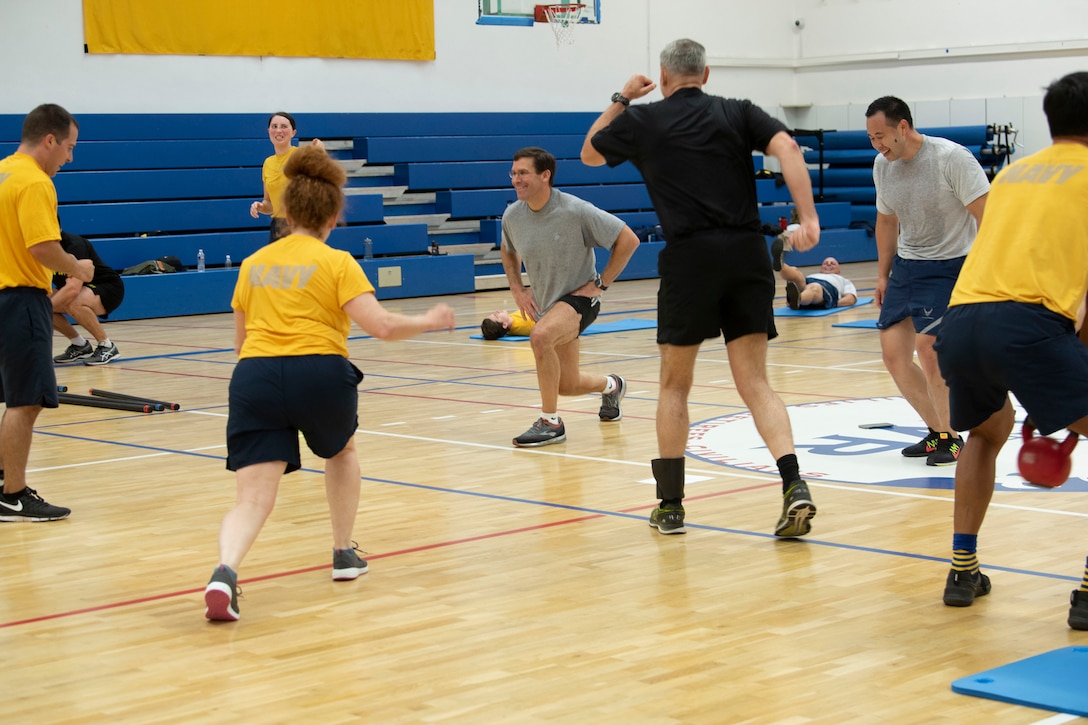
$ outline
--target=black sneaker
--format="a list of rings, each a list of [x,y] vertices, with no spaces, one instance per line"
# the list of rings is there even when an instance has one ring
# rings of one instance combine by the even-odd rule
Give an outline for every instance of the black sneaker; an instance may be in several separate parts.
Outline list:
[[[796,310],[800,309],[800,299],[801,291],[794,282],[791,281],[786,283],[785,289],[786,293],[787,304],[790,309]]]
[[[365,553],[358,549],[357,545],[353,540],[351,549],[334,549],[333,559],[332,580],[337,581],[353,580],[368,572],[368,563],[359,557],[357,553]]]
[[[988,594],[991,589],[990,579],[980,571],[974,574],[964,571],[950,570],[946,580],[946,585],[943,596],[944,604],[948,606],[963,607],[970,606],[976,597]]]
[[[237,621],[240,615],[237,602],[238,590],[236,573],[228,567],[221,565],[215,569],[205,590],[206,618],[215,621]]]
[[[539,418],[530,429],[521,435],[513,439],[513,444],[518,447],[539,447],[565,441],[565,427],[561,420],[558,426],[553,426],[547,422],[543,418]]]
[[[964,444],[964,440],[959,435],[954,438],[947,433],[940,433],[936,443],[936,449],[929,454],[926,462],[928,466],[939,466],[955,464]]]
[[[649,525],[657,529],[659,533],[668,535],[687,533],[684,525],[685,511],[682,504],[669,504],[656,507],[652,512],[649,519]]]
[[[1088,592],[1077,590],[1072,590],[1070,599],[1071,605],[1068,618],[1068,624],[1070,628],[1078,630],[1088,630]]]
[[[805,481],[795,481],[788,489],[783,498],[783,510],[775,529],[775,535],[781,537],[798,537],[809,533],[811,529],[810,520],[815,516],[817,509],[813,502]]]
[[[21,491],[14,494],[0,494],[0,522],[17,522],[21,521],[38,522],[61,520],[66,518],[72,513],[70,509],[49,504],[40,497],[35,490],[25,486]]]
[[[74,363],[92,356],[94,349],[88,341],[81,346],[70,344],[63,353],[54,357],[53,360],[55,364],[61,365]]]
[[[903,449],[901,452],[904,457],[927,457],[937,449],[937,441],[940,435],[937,431],[930,429],[926,436],[922,440]]]
[[[776,237],[771,246],[772,264],[773,270],[777,272],[782,271],[784,251],[793,251],[788,241],[790,235],[784,231]]]
[[[98,345],[91,356],[84,361],[85,365],[95,366],[100,365],[104,365],[115,359],[119,356],[119,351],[116,345],[112,343],[108,347],[102,344]]]
[[[602,394],[602,401],[599,413],[599,417],[601,421],[619,421],[622,417],[622,413],[620,404],[626,392],[626,382],[620,375],[610,374],[609,377],[615,381],[616,387],[613,393],[607,394]]]

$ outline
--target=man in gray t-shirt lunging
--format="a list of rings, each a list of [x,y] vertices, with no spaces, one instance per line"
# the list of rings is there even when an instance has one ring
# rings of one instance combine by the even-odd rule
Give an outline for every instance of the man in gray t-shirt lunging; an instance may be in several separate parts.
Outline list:
[[[903,456],[925,458],[928,466],[955,464],[964,441],[950,426],[948,390],[938,367],[934,343],[952,291],[981,221],[989,187],[986,175],[970,151],[952,141],[919,133],[914,127],[909,107],[899,98],[888,96],[875,100],[866,110],[866,126],[871,145],[881,154],[875,158],[873,172],[877,196],[876,238],[878,253],[878,279],[874,298],[881,309],[877,324],[884,363],[901,393],[929,428],[923,440],[902,450]]]
[[[558,414],[558,396],[602,392],[599,420],[616,422],[622,418],[620,403],[626,391],[626,382],[618,375],[593,375],[579,370],[579,335],[595,320],[600,308],[600,296],[622,271],[640,242],[634,232],[619,219],[578,198],[552,188],[556,167],[555,157],[543,149],[528,146],[514,154],[510,176],[518,198],[503,214],[501,256],[516,307],[537,323],[530,334],[542,404],[540,417],[526,432],[512,440],[517,447],[537,447],[565,441],[565,428]],[[611,250],[609,261],[600,275],[596,274],[594,246]],[[532,288],[522,284],[521,272],[523,262]]]

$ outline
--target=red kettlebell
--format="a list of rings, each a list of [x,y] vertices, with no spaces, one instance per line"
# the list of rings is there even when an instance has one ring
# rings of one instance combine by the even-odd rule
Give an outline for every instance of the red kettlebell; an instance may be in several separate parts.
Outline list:
[[[1018,468],[1021,476],[1028,482],[1035,485],[1050,488],[1060,487],[1068,478],[1072,467],[1071,455],[1078,441],[1079,437],[1077,433],[1071,431],[1063,442],[1044,436],[1034,437],[1035,427],[1029,417],[1024,423],[1022,429],[1023,444],[1018,456]]]

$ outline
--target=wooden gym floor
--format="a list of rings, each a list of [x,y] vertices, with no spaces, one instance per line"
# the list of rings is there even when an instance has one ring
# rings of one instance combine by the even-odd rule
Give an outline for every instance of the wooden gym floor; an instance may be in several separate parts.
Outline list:
[[[661,537],[645,523],[655,500],[648,461],[654,456],[658,361],[654,330],[586,336],[581,347],[586,369],[624,374],[629,384],[622,422],[599,423],[597,396],[560,400],[569,441],[537,450],[514,450],[509,441],[536,420],[539,402],[529,344],[470,340],[482,316],[510,303],[507,290],[452,297],[460,329],[397,343],[353,338],[350,355],[363,372],[358,440],[364,480],[355,538],[369,554],[370,572],[353,583],[330,581],[331,543],[319,461],[307,453],[303,470],[284,478],[276,510],[241,568],[241,622],[211,625],[203,617],[202,590],[217,560],[216,535],[234,496],[233,476],[223,468],[227,386],[234,364],[230,315],[112,323],[106,328],[123,356],[109,366],[58,368],[58,382],[81,394],[93,387],[178,401],[182,411],[147,415],[71,406],[42,413],[33,442],[30,482],[47,500],[74,509],[67,522],[0,525],[0,649],[4,654],[5,723],[355,723],[615,723],[1065,722],[1043,711],[952,693],[951,680],[1070,644],[1088,645],[1088,633],[1069,631],[1064,618],[1084,554],[1088,493],[998,492],[979,544],[995,590],[968,610],[945,608],[940,601],[951,535],[952,493],[820,480],[810,484],[820,510],[810,538],[783,542],[770,535],[780,510],[780,484],[767,453],[768,473],[689,458],[688,535]],[[876,317],[871,305],[820,318],[782,318],[769,355],[770,380],[787,405],[898,396],[882,364],[875,330],[832,328],[831,323]],[[704,344],[692,397],[692,423],[743,413],[720,341]],[[619,283],[607,293],[603,319],[654,318],[656,280]],[[844,268],[866,296],[875,284],[875,262]],[[388,302],[392,309],[418,312],[434,300]]]

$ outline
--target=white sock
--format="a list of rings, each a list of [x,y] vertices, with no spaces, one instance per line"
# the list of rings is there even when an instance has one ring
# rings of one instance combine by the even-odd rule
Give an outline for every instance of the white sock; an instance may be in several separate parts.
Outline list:
[[[112,343],[108,337],[103,340],[99,341],[98,340],[98,344],[104,346],[108,348],[112,346]]]
[[[557,413],[546,413],[542,412],[541,417],[548,423],[553,426],[558,426],[561,422],[561,420]]]
[[[70,344],[81,347],[87,343],[86,339],[82,337],[82,335],[77,334],[77,336],[73,338],[70,338]]]
[[[605,376],[606,381],[606,385],[603,391],[605,395],[613,393],[618,388],[615,378],[610,375]]]

